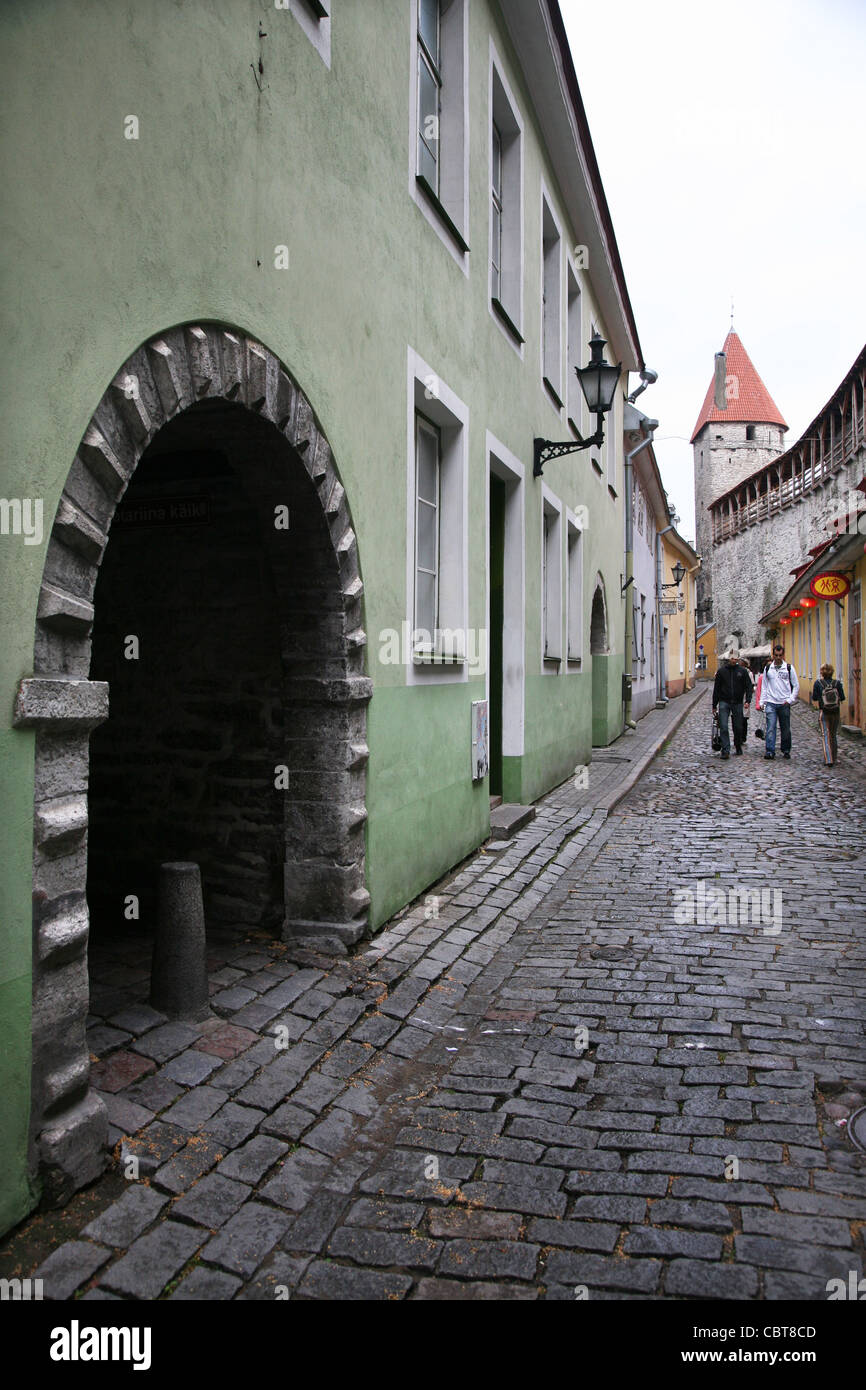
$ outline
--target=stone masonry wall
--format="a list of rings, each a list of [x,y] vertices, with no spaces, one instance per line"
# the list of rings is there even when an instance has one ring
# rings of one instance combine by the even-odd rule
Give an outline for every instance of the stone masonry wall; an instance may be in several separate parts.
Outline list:
[[[720,643],[737,628],[743,630],[742,645],[762,645],[766,639],[760,616],[778,603],[793,581],[792,569],[803,562],[809,549],[828,536],[822,528],[843,511],[850,491],[863,476],[866,465],[866,450],[861,450],[851,462],[822,487],[817,487],[786,509],[712,547],[713,611]]]

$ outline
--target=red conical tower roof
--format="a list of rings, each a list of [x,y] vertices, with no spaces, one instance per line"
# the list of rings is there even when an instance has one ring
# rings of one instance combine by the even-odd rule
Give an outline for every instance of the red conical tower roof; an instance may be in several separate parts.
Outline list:
[[[761,379],[737,334],[731,329],[726,337],[723,350],[727,357],[727,376],[736,378],[737,394],[727,401],[727,410],[718,410],[714,400],[714,381],[711,380],[690,442],[694,442],[695,437],[709,421],[776,424],[786,431],[788,426]]]

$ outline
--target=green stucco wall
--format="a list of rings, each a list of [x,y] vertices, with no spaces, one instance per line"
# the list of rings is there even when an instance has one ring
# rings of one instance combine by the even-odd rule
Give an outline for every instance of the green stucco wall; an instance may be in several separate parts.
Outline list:
[[[593,728],[588,634],[593,575],[603,572],[609,595],[618,593],[622,563],[622,510],[581,453],[546,466],[545,480],[569,507],[589,506],[584,563],[584,670],[542,676],[539,657],[541,493],[531,476],[532,435],[558,436],[562,428],[540,383],[540,182],[556,195],[557,179],[539,149],[532,106],[493,4],[470,3],[470,276],[464,276],[408,194],[410,20],[404,0],[376,0],[335,4],[330,71],[289,12],[242,0],[213,0],[205,6],[170,0],[31,0],[0,12],[0,119],[2,123],[3,344],[0,384],[6,446],[0,490],[5,497],[43,497],[46,533],[41,546],[0,536],[0,587],[5,599],[0,651],[0,771],[4,813],[0,823],[0,1022],[3,1032],[0,1227],[23,1217],[33,1199],[25,1177],[29,1060],[33,735],[10,727],[16,685],[33,670],[34,619],[47,538],[66,476],[92,412],[114,374],[138,345],[176,323],[209,320],[237,326],[268,346],[302,385],[328,436],[352,510],[364,580],[369,672],[377,686],[369,708],[368,881],[375,927],[483,840],[490,824],[486,785],[470,782],[470,701],[485,698],[484,677],[436,688],[407,687],[405,669],[378,663],[378,634],[405,619],[407,347],[412,346],[469,406],[469,626],[485,623],[485,430],[525,462],[526,649],[524,756],[503,759],[506,798],[531,801],[589,759]],[[492,32],[526,123],[524,182],[525,360],[521,362],[489,315],[487,271],[488,47]],[[618,733],[620,654],[609,657],[611,698],[603,743]],[[274,247],[289,246],[290,269],[274,269]],[[124,119],[138,116],[140,139],[124,139]],[[250,65],[261,53],[264,70],[260,92]],[[566,243],[580,240],[559,209]],[[586,281],[587,310],[598,319]]]

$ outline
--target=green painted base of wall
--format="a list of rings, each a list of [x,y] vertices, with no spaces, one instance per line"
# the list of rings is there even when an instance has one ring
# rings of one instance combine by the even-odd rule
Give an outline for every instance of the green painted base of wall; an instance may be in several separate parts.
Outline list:
[[[523,772],[523,758],[511,756],[502,758],[503,772],[503,802],[521,804],[522,800]]]
[[[25,978],[7,982],[0,987],[0,1017],[3,1021],[2,1076],[0,1080],[0,1134],[2,1138],[2,1160],[0,1164],[0,1235],[23,1219],[37,1204],[40,1192],[30,1184],[27,1175],[27,1152],[30,1094],[30,1066],[31,979],[28,974]]]
[[[592,662],[592,747],[606,747],[619,737],[623,730],[622,682],[623,660],[620,653],[593,654]]]

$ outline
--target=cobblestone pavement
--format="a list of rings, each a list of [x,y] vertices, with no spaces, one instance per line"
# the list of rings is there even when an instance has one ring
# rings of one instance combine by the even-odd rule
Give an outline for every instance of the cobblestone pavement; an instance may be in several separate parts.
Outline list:
[[[604,810],[642,753],[676,722],[677,701],[597,757],[586,789],[569,784],[539,802],[537,819],[498,850],[491,848],[399,916],[361,954],[337,962],[264,940],[214,949],[213,1017],[201,1025],[168,1024],[131,1000],[146,991],[147,951],[105,969],[93,998],[96,1079],[110,1107],[121,1172],[138,1170],[138,1181],[110,1175],[66,1209],[65,1241],[35,1270],[51,1298],[371,1299],[827,1299],[827,1280],[862,1274],[866,1163],[846,1135],[846,1118],[864,1102],[864,920],[866,748],[846,738],[837,768],[823,767],[813,715],[795,710],[793,758],[765,763],[759,742],[725,764],[709,753],[709,700],[703,695],[654,761],[613,811]],[[37,1245],[43,1213],[26,1224]]]

